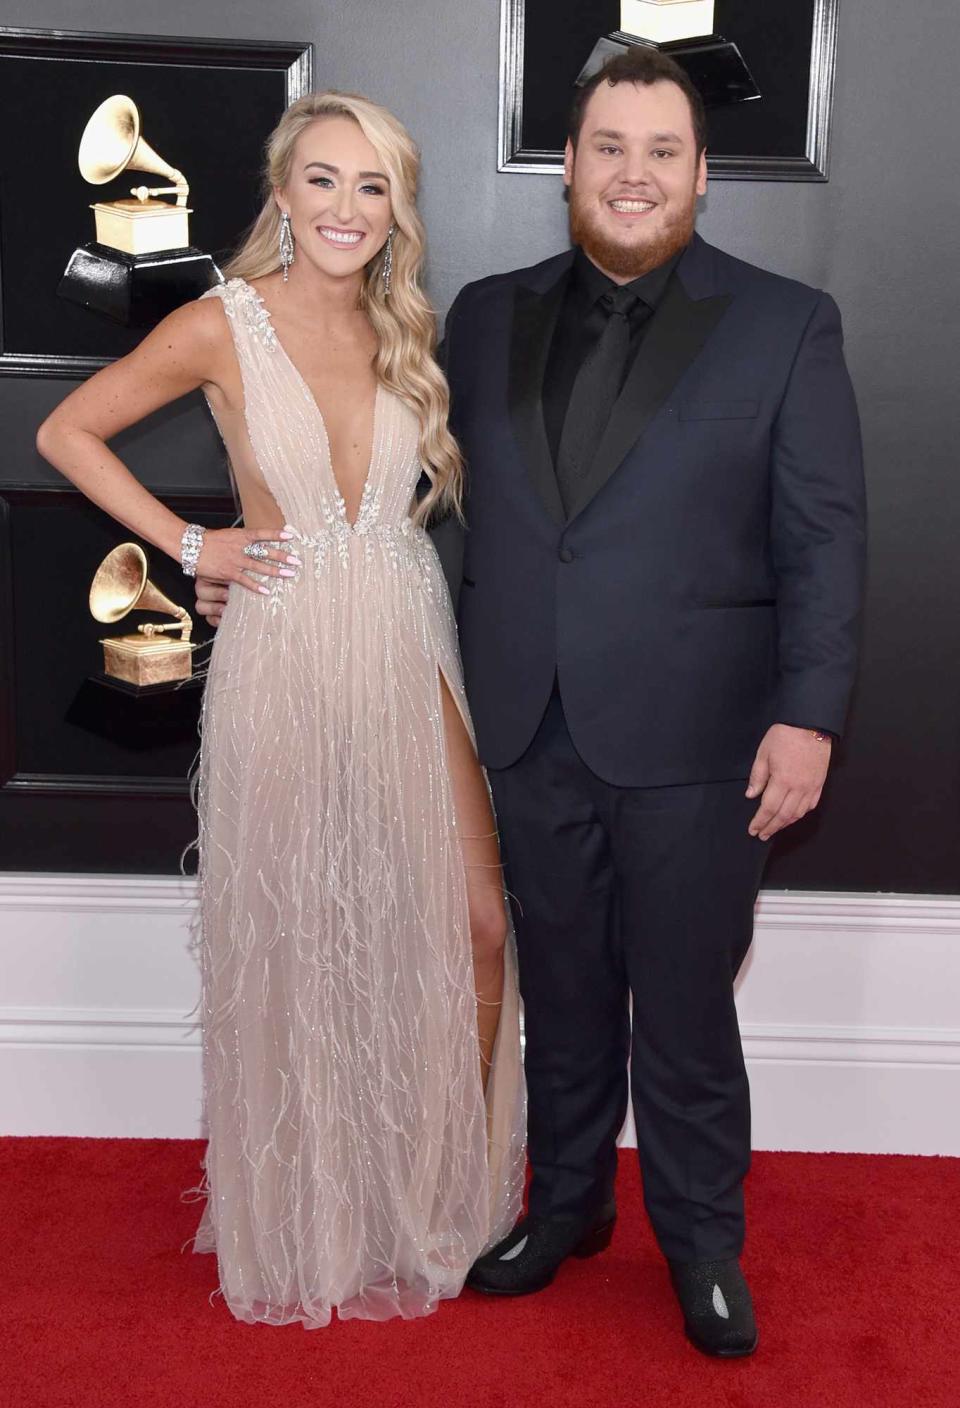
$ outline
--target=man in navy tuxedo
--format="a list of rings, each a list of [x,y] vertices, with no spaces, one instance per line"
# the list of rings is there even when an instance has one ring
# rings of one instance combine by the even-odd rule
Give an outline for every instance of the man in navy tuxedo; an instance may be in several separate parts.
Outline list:
[[[463,288],[450,311],[444,349],[455,427],[468,463],[467,525],[459,613],[468,695],[497,810],[516,927],[525,1019],[531,1182],[528,1216],[472,1269],[468,1285],[508,1296],[545,1287],[566,1257],[603,1250],[613,1233],[616,1140],[627,1110],[628,1064],[646,1206],[694,1343],[708,1354],[750,1354],[758,1341],[750,1294],[738,1262],[744,1235],[742,1182],[750,1161],[749,1095],[734,1004],[733,982],[751,942],[753,909],[771,836],[817,806],[853,682],[862,586],[864,503],[858,416],[843,356],[839,312],[829,295],[726,256],[694,234],[696,199],[707,189],[702,101],[682,71],[657,51],[638,48],[611,62],[577,94],[565,160],[573,251]]]

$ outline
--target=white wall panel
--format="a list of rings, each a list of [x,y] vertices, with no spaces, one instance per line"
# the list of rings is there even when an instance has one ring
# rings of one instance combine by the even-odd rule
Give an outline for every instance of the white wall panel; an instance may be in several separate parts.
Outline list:
[[[767,892],[758,905],[756,939],[738,986],[738,1004],[753,1092],[755,1148],[960,1154],[960,1020],[960,898]],[[180,879],[0,874],[0,1133],[188,1137],[201,1133],[200,1036],[193,1016],[200,980],[190,941],[194,885]],[[629,1122],[623,1142],[633,1142]]]

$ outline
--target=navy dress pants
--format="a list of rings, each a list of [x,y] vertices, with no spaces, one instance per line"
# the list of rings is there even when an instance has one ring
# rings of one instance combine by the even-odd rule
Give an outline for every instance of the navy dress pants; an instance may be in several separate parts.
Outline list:
[[[754,905],[769,847],[746,831],[758,804],[745,798],[746,779],[653,788],[616,787],[599,779],[580,759],[569,733],[556,689],[537,734],[525,754],[510,768],[490,770],[517,935],[529,1106],[530,1212],[547,1218],[589,1220],[613,1195],[617,1138],[627,1110],[629,1068],[645,1205],[661,1249],[668,1258],[686,1262],[739,1256],[744,1234],[742,1182],[750,1163],[749,1093],[734,1002],[734,980],[751,943]]]

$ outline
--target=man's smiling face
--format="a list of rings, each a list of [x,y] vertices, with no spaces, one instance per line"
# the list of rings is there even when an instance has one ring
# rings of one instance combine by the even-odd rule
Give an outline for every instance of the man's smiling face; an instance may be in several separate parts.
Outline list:
[[[575,149],[568,141],[565,157],[564,179],[569,189],[571,237],[603,271],[618,282],[628,282],[663,263],[687,244],[693,234],[697,197],[705,193],[707,180],[705,153],[697,153],[692,114],[685,92],[668,79],[651,84],[602,82],[588,100]]]

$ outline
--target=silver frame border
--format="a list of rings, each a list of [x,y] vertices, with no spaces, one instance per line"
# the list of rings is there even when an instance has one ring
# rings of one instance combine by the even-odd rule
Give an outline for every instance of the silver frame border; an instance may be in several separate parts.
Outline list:
[[[823,182],[829,179],[830,138],[837,57],[839,0],[814,0],[814,9],[805,154],[801,157],[760,157],[738,156],[708,157],[709,172],[712,179]],[[521,147],[523,114],[522,70],[525,32],[525,0],[501,0],[500,36],[498,144],[498,168],[499,172],[553,173],[562,168],[563,153]]]

